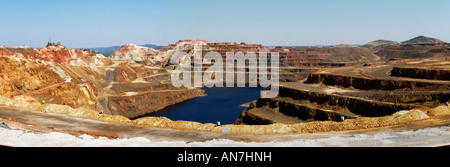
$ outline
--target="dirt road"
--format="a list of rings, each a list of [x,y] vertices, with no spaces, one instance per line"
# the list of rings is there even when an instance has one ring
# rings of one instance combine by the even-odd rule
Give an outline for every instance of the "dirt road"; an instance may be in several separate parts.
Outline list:
[[[204,132],[188,130],[164,129],[117,124],[98,121],[94,120],[71,117],[66,115],[58,114],[37,112],[24,109],[20,109],[4,106],[0,106],[0,118],[10,117],[20,122],[53,130],[59,132],[67,132],[92,135],[105,136],[109,138],[122,138],[145,137],[152,141],[204,141],[222,137],[222,134],[208,132]]]

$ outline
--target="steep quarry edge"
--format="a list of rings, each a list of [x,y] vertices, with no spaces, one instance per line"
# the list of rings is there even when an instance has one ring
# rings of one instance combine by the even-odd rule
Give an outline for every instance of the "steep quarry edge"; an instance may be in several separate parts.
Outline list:
[[[418,87],[428,88],[433,89],[449,89],[450,85],[446,84],[428,82],[420,81],[398,80],[386,79],[377,79],[357,77],[351,76],[347,76],[335,74],[314,73],[310,73],[307,80],[304,82],[307,83],[314,84],[321,83],[325,85],[339,85],[345,87],[352,87],[357,89],[366,90],[385,90],[408,89],[414,89]]]
[[[437,80],[445,80],[450,81],[450,69],[441,69],[429,68],[407,67],[394,67],[391,72],[391,76],[405,77],[412,78],[426,79]]]
[[[173,121],[164,117],[148,117],[131,120],[125,117],[118,115],[99,114],[97,111],[83,108],[74,109],[68,106],[52,104],[41,104],[37,102],[30,103],[19,99],[11,99],[6,97],[0,96],[0,104],[15,107],[49,113],[53,113],[64,114],[75,117],[102,121],[107,122],[122,124],[161,128],[167,128],[191,130],[206,131],[220,133],[224,128],[229,129],[231,134],[256,134],[260,135],[277,134],[287,134],[310,133],[333,131],[353,130],[373,128],[391,126],[409,123],[414,121],[432,118],[440,116],[445,116],[450,115],[450,107],[446,106],[440,106],[425,112],[417,109],[400,111],[389,116],[372,118],[365,117],[361,117],[354,119],[349,119],[341,122],[325,121],[315,121],[306,123],[290,124],[279,124],[279,123],[268,125],[230,125],[216,126],[210,123],[202,124],[197,122],[181,121]]]
[[[201,96],[205,96],[204,91],[197,89],[188,89],[186,90],[165,90],[159,91],[141,92],[137,92],[136,95],[124,96],[115,96],[105,97],[99,100],[100,104],[104,105],[104,110],[115,115],[121,115],[133,119],[165,108],[172,105],[188,100]],[[141,105],[145,103],[147,105]]]

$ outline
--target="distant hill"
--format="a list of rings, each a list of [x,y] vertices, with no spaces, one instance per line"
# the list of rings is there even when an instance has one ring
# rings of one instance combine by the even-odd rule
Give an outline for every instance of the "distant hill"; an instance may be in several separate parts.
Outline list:
[[[434,38],[427,37],[423,36],[419,36],[412,39],[405,41],[400,44],[405,45],[438,45],[445,44],[445,42],[441,40]]]
[[[109,47],[104,47],[90,48],[86,48],[89,49],[97,53],[102,54],[106,56],[107,56],[113,52],[120,49],[123,46],[113,46]],[[152,48],[158,50],[163,48],[165,46],[161,46],[152,44],[146,44],[142,45],[137,45],[140,46]]]
[[[373,41],[365,44],[360,47],[370,48],[379,49],[386,47],[393,46],[397,46],[401,44],[402,43],[394,41],[386,40],[375,40],[377,41]]]

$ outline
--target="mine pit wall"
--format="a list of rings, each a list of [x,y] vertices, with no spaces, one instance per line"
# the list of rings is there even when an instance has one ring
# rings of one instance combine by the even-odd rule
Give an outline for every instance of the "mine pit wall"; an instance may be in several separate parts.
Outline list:
[[[223,70],[224,71],[214,71],[212,75],[212,79],[214,80],[216,75],[216,72],[222,72],[223,75],[222,78],[223,87],[226,87],[227,83],[227,82],[234,83],[234,87],[237,87],[238,81],[244,83],[245,87],[249,87],[250,80],[249,79],[250,75],[249,68],[241,69],[234,68],[234,71],[230,73],[234,74],[233,75],[233,80],[231,81],[227,80],[227,72],[225,66]],[[209,68],[203,66],[202,71],[195,71],[194,67],[175,67],[176,69],[180,69],[184,71],[191,71],[191,83],[192,87],[194,85],[194,81],[195,73],[197,73],[201,74],[202,84],[201,86],[204,87],[205,82],[204,78],[205,72]],[[281,82],[284,82],[284,80],[289,80],[289,81],[293,80],[297,81],[296,78],[299,79],[304,79],[303,75],[304,76],[308,74],[306,74],[302,73],[285,76],[284,74],[280,72],[279,77]],[[263,74],[267,75],[267,79],[271,80],[271,75],[270,68],[268,68],[263,70],[266,72],[259,72],[255,73],[256,75],[256,80],[257,86],[260,86],[259,74]],[[238,80],[238,75],[243,75],[245,80]],[[240,72],[240,71],[244,71],[245,72]],[[262,69],[257,69],[260,70]]]
[[[117,67],[112,67],[107,70],[106,69],[104,81],[102,85],[105,95],[98,100],[101,106],[100,108],[105,114],[120,115],[132,119],[138,117],[157,111],[166,107],[172,105],[197,97],[205,95],[203,89],[188,89],[183,87],[179,88],[174,87],[170,82],[170,73],[168,73],[166,69],[151,69],[143,66],[125,63]]]
[[[327,85],[337,85],[345,87],[352,87],[357,89],[368,90],[385,90],[408,89],[414,89],[418,87],[423,87],[435,89],[450,89],[450,84],[442,84],[426,82],[414,81],[399,80],[381,79],[375,79],[361,78],[349,76],[345,76],[332,74],[327,74],[311,73],[305,83],[321,83]]]
[[[317,103],[321,105],[340,106],[338,107],[346,108],[351,112],[357,115],[367,117],[379,117],[391,115],[396,112],[403,110],[409,110],[418,107],[418,105],[399,103],[382,102],[373,100],[369,100],[357,97],[346,96],[305,91],[284,87],[280,87],[279,97],[284,97],[282,98],[272,98],[274,99],[262,98],[258,99],[256,103],[252,105],[241,114],[240,118],[236,120],[235,124],[258,125],[265,125],[274,123],[274,121],[267,118],[263,118],[250,112],[252,110],[269,106],[271,108],[279,107],[279,112],[287,116],[296,117],[303,120],[330,121],[340,121],[342,115],[346,119],[356,118],[357,116],[346,113],[339,113],[321,109],[286,100],[284,98],[291,98],[294,100],[308,100],[312,103]]]
[[[279,70],[279,82],[295,82],[303,80],[307,78],[310,73],[315,72],[321,68],[307,68],[303,67],[293,68],[286,68],[280,67]],[[173,69],[180,68],[184,68],[182,69],[186,71],[191,70],[192,84],[194,80],[193,78],[195,72],[194,67],[173,67]],[[248,86],[249,80],[249,69],[248,67],[243,70],[245,74],[244,73],[245,79],[245,85]],[[237,77],[240,72],[235,68],[233,72],[234,77],[233,81],[235,84],[235,87],[238,82]],[[223,72],[223,82],[224,86],[225,86],[227,82],[226,74],[226,72],[227,74],[225,66],[222,72]],[[209,66],[203,66],[201,73],[202,78],[205,73],[206,70],[208,70]],[[268,80],[271,77],[270,68],[267,68],[267,70],[265,69]],[[261,68],[260,70],[258,67],[257,80],[258,86],[259,84],[259,77]],[[214,73],[213,76],[215,75]]]
[[[334,95],[306,91],[302,91],[285,87],[280,87],[279,97],[290,97],[296,100],[309,100],[312,102],[316,102],[319,104],[337,105],[339,106],[348,108],[352,113],[363,116],[370,117],[377,117],[390,115],[398,111],[411,109],[418,106],[414,105],[404,104],[397,104],[385,102],[381,102],[377,101],[354,97],[337,95],[333,94]]]
[[[99,100],[102,106],[105,113],[113,115],[121,115],[130,119],[136,118],[145,115],[162,109],[168,106],[172,105],[191,99],[201,96],[205,95],[203,90],[199,89],[184,89],[186,90],[148,92],[130,96],[114,96],[104,97]]]
[[[355,118],[355,116],[351,116],[321,109],[299,104],[294,103],[278,99],[273,99],[261,98],[257,100],[256,107],[262,107],[268,105],[272,108],[275,107],[279,107],[279,112],[283,113],[284,115],[289,116],[296,117],[303,120],[307,120],[326,121],[341,121],[341,117],[342,115],[345,119],[350,118]]]
[[[359,97],[367,99],[385,102],[400,103],[416,104],[431,108],[434,108],[438,106],[442,103],[444,103],[450,99],[450,90],[445,91],[403,91],[389,92],[391,91],[383,92],[349,92],[341,93],[341,95],[356,97]]]
[[[280,67],[279,76],[280,82],[296,82],[305,79],[309,76],[310,73],[318,71],[321,68],[307,68],[303,67],[293,68],[286,68]]]
[[[241,115],[234,123],[234,125],[269,125],[275,123],[273,120],[268,119],[260,117],[246,110]]]
[[[429,69],[414,68],[400,67],[399,67],[394,67],[391,72],[391,76],[405,77],[412,78],[428,79],[435,80],[446,80],[450,81],[450,70]]]

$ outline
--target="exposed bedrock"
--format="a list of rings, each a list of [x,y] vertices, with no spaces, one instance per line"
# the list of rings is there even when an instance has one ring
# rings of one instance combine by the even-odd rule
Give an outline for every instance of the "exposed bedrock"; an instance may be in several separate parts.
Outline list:
[[[279,96],[271,99],[265,98],[261,98],[251,104],[249,108],[242,113],[240,118],[234,124],[246,124],[251,125],[262,124],[283,123],[288,124],[309,121],[340,121],[343,119],[350,119],[358,117],[379,117],[391,115],[396,112],[403,110],[408,110],[419,107],[427,107],[432,108],[436,107],[450,98],[450,91],[394,91],[369,91],[346,89],[333,88],[324,86],[303,84],[301,83],[292,83],[296,86],[281,86],[279,90]],[[330,89],[334,90],[339,89],[339,91],[333,92],[329,92]]]
[[[437,107],[440,103],[444,103],[450,99],[450,90],[444,90],[438,91],[440,90],[422,91],[416,91],[410,90],[412,91],[385,91],[363,92],[352,92],[338,93],[347,96],[358,97],[366,99],[380,101],[385,102],[400,103],[404,103],[422,106],[433,108],[433,107]]]
[[[346,76],[333,74],[311,73],[305,83],[321,83],[327,85],[334,85],[346,87],[352,87],[357,89],[370,90],[385,90],[408,89],[413,89],[419,87],[424,87],[432,89],[446,89],[450,88],[449,84],[442,83],[438,83],[419,81],[398,80],[388,79],[381,79],[363,78],[350,76]]]
[[[450,80],[450,69],[426,69],[422,68],[404,67],[394,67],[391,72],[391,76],[405,77],[414,78],[427,79],[436,80]]]
[[[198,88],[190,89],[182,87],[180,88],[174,87],[170,82],[170,74],[165,68],[149,68],[136,64],[124,63],[114,67],[109,67],[106,71],[105,81],[102,86],[103,86],[104,96],[99,101],[105,113],[115,115],[121,115],[130,118],[135,118],[164,108],[196,97],[205,95],[203,90]]]
[[[120,115],[124,116],[128,118],[134,118],[156,111],[164,108],[168,106],[176,104],[199,96],[203,96],[205,94],[199,89],[188,89],[184,90],[180,89],[180,90],[169,91],[171,90],[153,91],[120,96],[110,96],[100,99],[100,102],[104,107],[105,112],[110,113],[114,115]]]
[[[100,61],[106,58],[86,55],[93,52],[68,48],[58,45],[56,46],[49,46],[40,50],[36,50],[29,48],[8,48],[0,47],[0,92],[2,96],[15,99],[22,99],[31,102],[36,102],[48,104],[57,104],[66,105],[75,108],[82,107],[98,111],[102,110],[106,114],[122,115],[131,118],[155,111],[180,102],[200,96],[204,95],[203,90],[199,89],[175,88],[170,82],[170,74],[166,69],[157,67],[146,66],[142,64],[124,62],[126,63],[115,62],[113,65],[105,61],[107,66]],[[47,58],[68,58],[63,61],[61,59],[49,59]],[[42,53],[59,53],[54,55],[41,54]],[[71,61],[67,62],[69,58],[75,60],[75,63]]]
[[[303,66],[309,66],[334,67],[350,65],[362,61],[376,61],[376,56],[372,55],[372,50],[367,48],[358,47],[350,46],[334,46],[332,47],[277,47],[271,51],[274,52],[279,52],[280,60],[280,66],[294,67]]]
[[[397,104],[388,102],[384,102],[356,97],[333,94],[320,93],[311,91],[303,91],[285,87],[280,87],[280,91],[279,96],[286,97],[290,97],[296,100],[307,100],[321,104],[332,106],[338,106],[347,108],[350,112],[358,115],[365,116],[373,117],[384,116],[392,114],[400,110],[406,109],[410,109],[417,106],[406,104]]]

